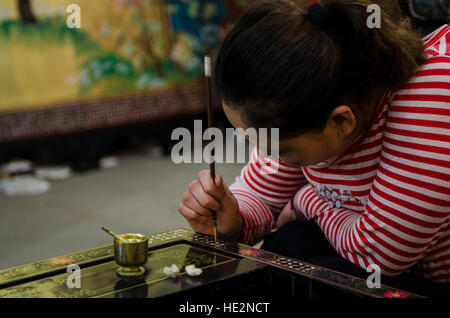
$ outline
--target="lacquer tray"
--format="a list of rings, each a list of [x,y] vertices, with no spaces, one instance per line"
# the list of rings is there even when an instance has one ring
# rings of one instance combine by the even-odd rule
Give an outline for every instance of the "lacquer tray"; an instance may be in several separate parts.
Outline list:
[[[121,280],[116,274],[117,265],[113,256],[113,244],[0,271],[0,298],[65,298],[69,297],[110,298],[167,298],[186,295],[218,298],[228,296],[260,296],[269,299],[279,297],[293,300],[306,297],[327,297],[332,296],[390,298],[421,298],[421,296],[405,291],[383,285],[379,288],[369,288],[365,280],[303,262],[278,255],[239,243],[220,241],[215,242],[212,237],[184,229],[176,229],[161,233],[149,235],[149,257],[146,265],[147,273],[142,279]],[[68,266],[77,264],[80,269],[80,288],[70,288],[67,282],[73,272],[67,272]],[[176,278],[169,277],[163,273],[163,267],[175,264],[182,270]],[[190,277],[184,271],[184,266],[193,264],[204,271],[200,276]]]

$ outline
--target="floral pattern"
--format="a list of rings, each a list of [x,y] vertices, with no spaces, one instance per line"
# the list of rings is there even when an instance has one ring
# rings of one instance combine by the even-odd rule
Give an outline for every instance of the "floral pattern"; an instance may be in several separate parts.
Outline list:
[[[73,259],[72,258],[68,258],[62,257],[60,258],[55,259],[52,261],[54,264],[58,264],[62,265],[71,264],[73,263]]]
[[[406,293],[401,291],[389,291],[384,294],[384,296],[387,298],[409,298],[409,294]]]
[[[320,185],[320,184],[313,187],[316,194],[325,201],[327,202],[330,208],[342,208],[345,202],[351,201],[359,203],[364,206],[367,202],[365,198],[361,197],[355,196],[350,192],[352,191],[344,190],[341,186],[336,192],[331,186],[327,185]]]
[[[255,256],[261,253],[259,250],[257,250],[249,248],[250,249],[243,249],[239,250],[239,254],[244,255],[251,256]]]

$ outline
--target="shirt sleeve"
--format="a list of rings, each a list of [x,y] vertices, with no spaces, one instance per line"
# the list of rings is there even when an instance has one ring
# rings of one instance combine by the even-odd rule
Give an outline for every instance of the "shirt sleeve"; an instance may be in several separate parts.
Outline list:
[[[449,233],[450,205],[450,57],[432,57],[410,82],[397,92],[389,109],[382,146],[380,162],[363,213],[329,206],[314,190],[310,185],[303,187],[295,196],[295,207],[309,219],[314,219],[321,228],[328,240],[344,258],[364,268],[372,264],[380,266],[383,274],[389,276],[399,274],[413,265],[433,248],[436,243]],[[440,255],[433,273],[437,276],[450,271],[450,254]],[[438,249],[448,249],[448,239],[446,244]]]
[[[270,232],[278,215],[283,208],[289,201],[297,188],[302,184],[307,182],[300,167],[293,167],[281,162],[259,156],[255,148],[252,154],[249,163],[242,169],[241,174],[229,188],[238,201],[240,211],[243,222],[243,226],[241,242],[247,244],[252,244],[256,242],[266,234]]]

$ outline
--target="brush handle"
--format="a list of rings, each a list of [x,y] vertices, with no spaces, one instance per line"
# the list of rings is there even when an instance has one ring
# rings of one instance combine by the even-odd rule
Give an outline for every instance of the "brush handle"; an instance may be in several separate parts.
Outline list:
[[[211,57],[207,54],[204,59],[205,65],[206,90],[207,104],[208,127],[208,128],[212,128],[214,123],[213,122],[212,98],[211,87],[211,68],[212,70],[211,61]],[[210,162],[210,173],[213,181],[215,184],[215,161]],[[214,158],[215,153],[215,149],[213,148],[211,154]],[[211,139],[211,141],[214,141],[214,135]]]
[[[204,59],[205,73],[205,77],[207,78],[211,78],[212,74],[212,66],[211,59],[210,55],[206,55]]]
[[[211,78],[212,74],[211,69],[212,69],[211,62],[211,57],[207,54],[204,59],[205,69],[206,86],[206,90],[207,100],[206,98],[207,106],[208,128],[213,128],[213,114],[212,105],[211,82]],[[215,211],[211,211],[212,215],[213,227],[214,240],[217,241],[217,216]],[[212,160],[210,164],[210,172],[214,185],[215,183],[215,160]],[[214,147],[211,154],[214,159],[215,154],[215,150]],[[214,135],[211,139],[212,142],[214,142]]]
[[[208,103],[208,126],[210,129],[213,125],[213,116],[211,104],[211,85],[210,80],[211,79],[207,78],[207,97],[209,102]],[[215,149],[213,148],[211,152],[212,159],[214,159],[210,163],[210,173],[214,184],[215,182],[215,158],[214,160],[215,153]],[[210,141],[214,142],[215,137],[213,136],[212,136]]]

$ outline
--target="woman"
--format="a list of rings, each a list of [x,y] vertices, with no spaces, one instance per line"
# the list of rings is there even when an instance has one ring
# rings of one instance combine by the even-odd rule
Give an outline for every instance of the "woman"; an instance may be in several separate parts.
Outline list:
[[[218,175],[214,183],[207,171],[202,171],[184,195],[179,210],[194,230],[212,235],[210,211],[217,211],[218,231],[222,237],[252,244],[265,235],[263,249],[363,277],[369,276],[364,269],[373,264],[378,265],[385,278],[381,282],[413,287],[391,277],[409,275],[405,281],[412,282],[419,275],[423,287],[430,281],[441,284],[450,284],[450,30],[448,24],[422,40],[412,29],[408,20],[401,16],[399,9],[392,1],[344,0],[323,0],[311,6],[300,5],[293,1],[260,1],[253,4],[221,45],[214,71],[214,81],[228,119],[235,127],[280,128],[280,168],[272,175],[263,171],[270,159],[262,158],[256,152],[230,189]],[[370,28],[367,23],[368,18],[367,7],[374,2],[380,6],[381,28]],[[430,284],[427,292],[440,285]]]

